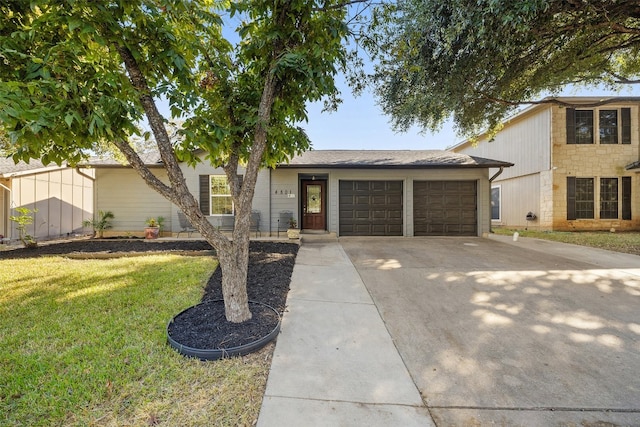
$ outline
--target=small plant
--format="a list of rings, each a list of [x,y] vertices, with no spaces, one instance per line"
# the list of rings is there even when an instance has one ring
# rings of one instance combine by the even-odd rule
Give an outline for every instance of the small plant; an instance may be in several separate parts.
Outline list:
[[[19,215],[10,216],[9,219],[17,224],[16,228],[17,228],[19,235],[19,239],[23,244],[27,248],[33,248],[37,247],[37,243],[36,239],[32,236],[26,233],[26,226],[33,224],[33,216],[31,216],[39,210],[35,209],[31,209],[24,207],[19,207],[15,209]]]
[[[97,232],[99,238],[103,238],[104,230],[112,228],[111,220],[114,219],[114,214],[110,211],[106,211],[98,210],[98,217],[94,219],[88,220],[83,221],[83,226],[88,227],[92,227],[94,231],[94,237]]]
[[[146,225],[149,227],[156,227],[160,228],[160,231],[162,231],[164,224],[165,219],[161,216],[160,216],[156,218],[150,218],[146,220]]]
[[[290,218],[289,221],[289,228],[293,229],[297,228],[297,222],[294,218]]]

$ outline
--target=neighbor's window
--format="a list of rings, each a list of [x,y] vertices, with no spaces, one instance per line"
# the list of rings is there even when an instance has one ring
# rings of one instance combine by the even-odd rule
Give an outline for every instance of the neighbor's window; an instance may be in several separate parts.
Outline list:
[[[567,144],[631,144],[631,108],[610,109],[578,110],[567,108],[566,113],[566,122]]]
[[[500,212],[501,213],[500,207],[501,203],[501,186],[495,186],[491,188],[491,220],[501,220]]]
[[[593,131],[593,110],[575,110],[575,144],[594,144]]]
[[[210,177],[211,215],[233,215],[234,211],[234,207],[229,185],[228,184],[226,176],[222,175],[211,175]]]
[[[599,140],[600,144],[618,144],[618,110],[599,110]]]
[[[618,219],[618,178],[600,178],[600,219]]]
[[[575,178],[575,207],[576,219],[590,219],[594,218],[594,178]]]

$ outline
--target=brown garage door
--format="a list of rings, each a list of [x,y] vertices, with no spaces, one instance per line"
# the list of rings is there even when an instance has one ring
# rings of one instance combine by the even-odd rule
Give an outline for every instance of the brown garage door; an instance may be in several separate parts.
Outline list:
[[[414,198],[414,236],[444,236],[467,235],[477,235],[477,194],[476,181],[414,181],[413,186]]]
[[[344,236],[403,236],[403,181],[340,181],[339,188],[339,235]]]

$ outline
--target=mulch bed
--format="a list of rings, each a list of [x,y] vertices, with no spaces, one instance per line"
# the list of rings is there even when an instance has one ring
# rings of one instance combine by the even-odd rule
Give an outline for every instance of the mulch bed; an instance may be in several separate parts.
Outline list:
[[[194,310],[188,310],[174,320],[169,327],[169,333],[174,340],[186,346],[203,349],[231,348],[247,344],[269,334],[277,326],[278,317],[270,310],[251,304],[252,320],[238,324],[226,322],[222,301],[221,272],[218,267],[209,279],[200,305]],[[290,243],[251,241],[250,250],[247,289],[249,300],[265,304],[274,308],[281,316],[284,312],[292,273],[299,245]],[[43,245],[33,249],[22,248],[4,251],[0,251],[0,260],[55,255],[86,254],[88,258],[100,253],[115,254],[164,252],[195,252],[210,253],[213,249],[206,241],[148,241],[133,239],[97,240],[82,240]]]
[[[219,267],[208,281],[201,305],[196,309],[187,311],[176,317],[169,327],[169,335],[176,341],[189,347],[201,349],[227,349],[248,344],[269,334],[277,325],[278,318],[273,311],[263,307],[251,305],[252,319],[241,324],[226,322],[222,297],[222,275]],[[299,248],[297,244],[252,241],[250,245],[247,291],[249,300],[268,305],[282,315],[286,307],[286,301],[296,256]]]

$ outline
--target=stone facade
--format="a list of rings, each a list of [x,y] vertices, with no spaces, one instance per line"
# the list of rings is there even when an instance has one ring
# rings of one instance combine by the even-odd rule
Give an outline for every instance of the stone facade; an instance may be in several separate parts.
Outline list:
[[[626,104],[610,104],[599,108],[608,109],[631,108],[631,144],[600,144],[596,133],[594,144],[567,144],[566,123],[566,108],[552,107],[552,177],[553,187],[552,198],[553,212],[552,229],[564,231],[583,230],[640,230],[640,184],[638,172],[625,170],[626,166],[640,159],[640,126],[639,107],[636,103],[632,105]],[[632,178],[632,220],[614,219],[600,219],[600,186],[598,185],[600,178],[620,178],[627,176]],[[588,178],[594,178],[594,219],[567,220],[567,180],[569,176]],[[598,107],[593,114],[597,118]],[[621,203],[619,199],[619,213],[621,210]]]

